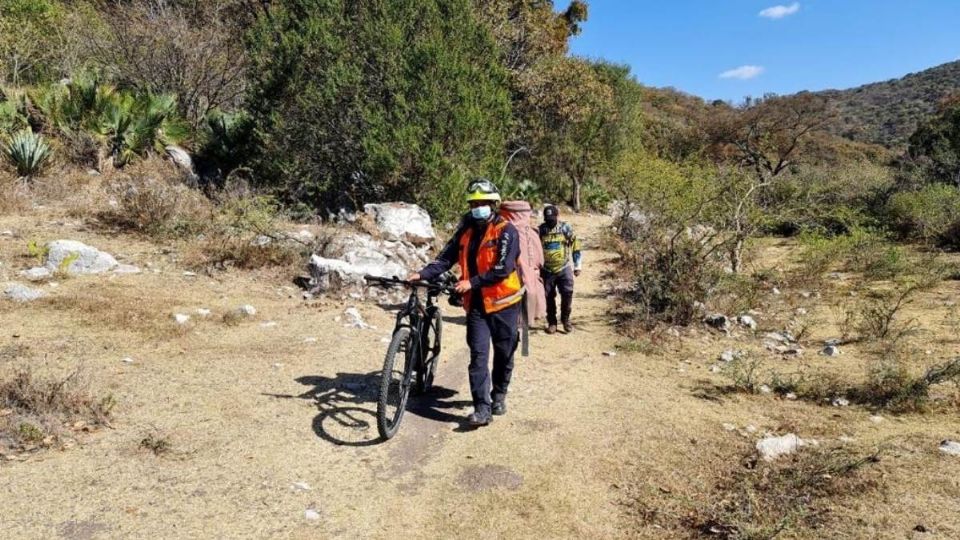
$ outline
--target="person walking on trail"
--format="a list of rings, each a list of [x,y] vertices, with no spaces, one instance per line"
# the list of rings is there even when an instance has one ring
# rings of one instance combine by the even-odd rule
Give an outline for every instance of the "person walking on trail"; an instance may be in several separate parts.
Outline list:
[[[560,320],[566,333],[572,332],[574,328],[570,319],[572,311],[572,304],[574,289],[574,277],[580,275],[582,262],[581,245],[572,228],[568,223],[559,221],[559,208],[550,204],[543,209],[544,222],[538,229],[544,253],[543,280],[547,301],[547,334],[557,333],[557,311],[556,298],[558,290],[561,298]]]
[[[420,271],[409,276],[409,280],[433,280],[457,264],[461,267],[461,277],[455,288],[462,296],[466,312],[467,342],[470,350],[469,379],[474,407],[474,411],[466,420],[473,426],[483,426],[491,423],[493,415],[506,414],[506,397],[514,365],[514,355],[518,342],[518,322],[524,290],[516,267],[520,251],[517,228],[497,213],[501,197],[495,185],[486,179],[478,179],[469,184],[466,195],[470,210],[453,236],[434,261]],[[489,366],[491,342],[493,349],[493,364],[492,375]]]

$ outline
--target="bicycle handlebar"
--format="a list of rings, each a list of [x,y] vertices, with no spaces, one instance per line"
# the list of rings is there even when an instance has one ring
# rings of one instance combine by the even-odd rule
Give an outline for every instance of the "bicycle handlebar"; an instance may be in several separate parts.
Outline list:
[[[391,278],[369,275],[365,275],[363,279],[367,282],[374,283],[385,286],[400,285],[412,288],[423,288],[448,294],[454,292],[454,287],[447,285],[420,280],[414,281],[403,280],[396,276]]]

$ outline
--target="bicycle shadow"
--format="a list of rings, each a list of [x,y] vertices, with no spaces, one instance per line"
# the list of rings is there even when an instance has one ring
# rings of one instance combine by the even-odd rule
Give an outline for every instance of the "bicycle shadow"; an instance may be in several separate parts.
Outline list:
[[[313,401],[319,411],[312,421],[313,432],[321,439],[339,446],[361,447],[377,445],[383,442],[377,431],[376,406],[380,381],[380,371],[365,374],[349,373],[338,373],[336,377],[304,376],[295,379],[298,383],[311,387],[298,395],[263,393],[268,396],[280,399],[300,399]],[[428,420],[445,423],[455,423],[462,427],[465,422],[465,415],[451,412],[472,407],[472,400],[453,400],[459,391],[435,385],[428,394],[416,396],[411,394],[408,402],[406,414],[412,414]]]

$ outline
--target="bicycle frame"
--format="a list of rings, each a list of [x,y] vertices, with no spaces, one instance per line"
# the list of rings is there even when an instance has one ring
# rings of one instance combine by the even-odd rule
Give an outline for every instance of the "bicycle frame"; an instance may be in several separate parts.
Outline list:
[[[409,328],[411,336],[411,342],[414,349],[407,357],[407,362],[413,361],[413,366],[405,365],[403,385],[409,386],[414,371],[411,367],[419,370],[423,368],[425,361],[423,346],[424,326],[428,310],[435,306],[435,300],[441,291],[428,290],[426,304],[422,302],[417,287],[413,287],[405,305],[396,316],[394,333],[403,328]]]

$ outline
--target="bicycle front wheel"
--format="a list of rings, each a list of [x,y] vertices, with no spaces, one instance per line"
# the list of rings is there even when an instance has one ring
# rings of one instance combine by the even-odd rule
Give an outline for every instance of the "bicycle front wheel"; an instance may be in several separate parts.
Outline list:
[[[397,432],[405,410],[412,383],[411,376],[413,355],[415,354],[414,345],[409,328],[401,328],[394,333],[386,354],[382,371],[377,411],[378,430],[381,437],[386,440],[392,438]]]

